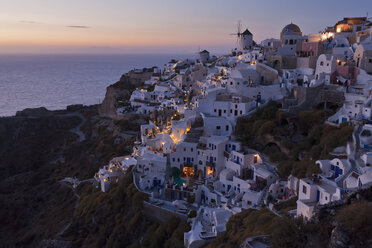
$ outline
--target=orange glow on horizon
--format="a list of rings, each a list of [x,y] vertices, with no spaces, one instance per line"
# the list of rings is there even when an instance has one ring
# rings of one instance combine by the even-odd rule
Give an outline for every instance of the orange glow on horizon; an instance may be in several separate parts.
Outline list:
[[[230,37],[221,35],[216,33],[212,34],[207,34],[201,30],[190,30],[188,34],[179,30],[170,34],[168,29],[156,30],[143,30],[131,28],[123,28],[122,30],[113,28],[94,27],[78,28],[72,28],[67,26],[55,25],[42,25],[11,23],[0,23],[4,28],[0,29],[0,46],[77,46],[134,47],[173,47],[207,45],[213,40],[213,45],[224,45],[232,43]]]

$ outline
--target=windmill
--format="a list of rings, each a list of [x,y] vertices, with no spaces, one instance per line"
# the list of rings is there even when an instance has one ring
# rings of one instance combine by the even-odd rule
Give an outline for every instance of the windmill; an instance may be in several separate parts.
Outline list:
[[[242,31],[242,27],[240,19],[237,24],[237,29],[236,33],[229,34],[235,36],[237,37],[237,49],[239,49],[241,41]]]

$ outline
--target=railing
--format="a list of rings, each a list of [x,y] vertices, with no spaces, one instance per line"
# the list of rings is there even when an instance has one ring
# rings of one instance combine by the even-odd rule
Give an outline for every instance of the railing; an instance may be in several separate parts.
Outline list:
[[[214,162],[206,161],[206,164],[207,166],[216,167],[216,163]]]
[[[191,162],[184,162],[184,167],[193,167],[194,164]]]

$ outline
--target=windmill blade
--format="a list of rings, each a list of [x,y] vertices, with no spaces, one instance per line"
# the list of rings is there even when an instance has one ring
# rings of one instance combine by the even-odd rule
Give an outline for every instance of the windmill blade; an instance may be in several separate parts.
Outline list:
[[[242,21],[238,20],[237,29],[237,33],[240,37],[242,28],[241,22]]]

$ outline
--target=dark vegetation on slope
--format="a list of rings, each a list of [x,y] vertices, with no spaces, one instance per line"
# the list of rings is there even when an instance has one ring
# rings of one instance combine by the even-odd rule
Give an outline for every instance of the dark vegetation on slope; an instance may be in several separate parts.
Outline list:
[[[98,117],[97,106],[80,110],[87,120],[83,128],[87,140],[76,144],[76,135],[70,132],[80,121],[78,117],[59,117],[53,115],[37,118],[17,117],[0,119],[0,170],[2,177],[0,184],[0,244],[9,247],[39,247],[42,240],[55,239],[57,234],[71,219],[76,198],[68,187],[62,185],[57,181],[66,177],[91,178],[98,169],[113,157],[130,153],[133,139],[125,140],[121,134],[125,131],[138,131],[140,123],[147,121],[143,117],[134,115],[132,119],[115,121]],[[71,242],[73,247],[183,247],[183,233],[189,229],[188,225],[174,218],[162,224],[152,222],[141,214],[143,195],[137,192],[133,186],[130,173],[106,195],[88,184],[83,184],[76,189],[81,198],[76,217],[62,238]],[[279,111],[273,102],[266,107],[260,110],[251,119],[239,119],[236,132],[240,135],[244,144],[257,149],[268,155],[272,161],[278,162],[279,173],[284,178],[291,172],[298,176],[305,175],[317,170],[312,164],[315,159],[327,157],[328,152],[337,146],[344,145],[350,137],[352,129],[346,125],[340,128],[328,127],[322,123],[326,115],[323,111],[317,110],[303,112],[298,116],[287,116]],[[307,229],[298,229],[298,223],[288,219],[280,219],[264,208],[260,211],[248,210],[232,218],[228,225],[228,232],[211,243],[223,247],[231,247],[252,235],[273,234],[273,241],[282,237],[287,247],[301,247],[305,231],[307,243],[310,237],[315,240],[328,240],[332,227],[327,227],[325,232],[327,239],[322,238],[321,234],[313,234]],[[370,226],[370,218],[355,218],[351,228],[348,227],[349,220],[345,216],[353,212],[364,213],[371,206],[363,204],[340,212],[337,220],[350,237],[363,239],[357,235],[364,235]],[[283,211],[293,205],[282,206]],[[320,233],[325,227],[319,226]]]
[[[48,115],[36,118],[18,117],[0,118],[0,170],[2,177],[0,181],[0,244],[9,247],[40,247],[40,241],[47,239],[55,239],[58,232],[71,220],[76,199],[71,189],[57,182],[66,177],[76,177],[82,180],[92,178],[95,172],[112,158],[130,153],[134,139],[129,139],[122,135],[125,131],[139,131],[139,124],[145,121],[141,116],[135,116],[131,119],[115,121],[98,117],[97,106],[82,108],[81,113],[87,120],[82,128],[87,140],[77,143],[76,141],[77,135],[69,131],[81,122],[80,118],[73,116],[58,116],[56,112],[52,112]],[[86,183],[78,187],[82,194],[82,203],[84,204],[85,196],[101,194],[91,185]],[[79,240],[80,236],[73,242],[84,242]],[[111,227],[116,227],[116,223],[111,223]],[[92,235],[98,239],[99,235]]]
[[[359,193],[347,200],[345,205],[337,207],[328,206],[324,207],[318,215],[317,221],[305,223],[300,219],[291,219],[286,216],[282,218],[275,215],[267,209],[255,210],[245,210],[238,214],[231,217],[227,224],[227,231],[205,247],[210,248],[215,247],[222,248],[239,247],[246,238],[261,235],[270,235],[271,244],[270,247],[277,248],[299,248],[338,247],[372,247],[372,239],[369,232],[372,228],[372,189],[362,190]],[[338,240],[343,242],[337,245]]]
[[[227,224],[227,232],[211,242],[207,247],[237,247],[243,243],[246,238],[259,235],[270,235],[271,247],[338,247],[336,241],[342,238],[344,247],[351,245],[358,247],[371,247],[371,240],[368,234],[372,228],[371,207],[372,198],[371,189],[359,192],[359,196],[348,200],[345,206],[338,207],[326,206],[320,213],[316,222],[310,223],[305,223],[300,219],[291,219],[288,215],[287,211],[296,207],[296,198],[276,205],[275,209],[283,214],[282,218],[275,215],[267,209],[255,210],[246,210],[232,217]],[[237,123],[236,134],[246,146],[257,149],[268,156],[272,162],[276,162],[280,176],[285,180],[290,173],[301,178],[309,174],[319,172],[319,170],[315,165],[315,160],[329,158],[329,153],[336,147],[345,145],[351,138],[353,128],[346,125],[337,128],[323,124],[328,114],[321,110],[313,110],[300,112],[298,116],[291,116],[284,112],[280,112],[278,106],[273,101],[265,107],[259,110],[249,118],[240,118]]]
[[[281,177],[285,179],[291,174],[300,178],[313,173],[319,172],[319,170],[315,165],[315,160],[329,158],[329,153],[336,147],[346,145],[347,141],[351,140],[353,130],[352,126],[344,125],[339,128],[324,124],[325,119],[330,115],[322,110],[313,110],[303,111],[296,115],[291,115],[280,110],[275,102],[270,102],[268,105],[258,111],[248,118],[244,117],[238,119],[235,134],[240,138],[244,145],[255,149],[267,155],[271,161],[278,164],[277,168]]]
[[[78,208],[77,215],[68,231],[64,234],[64,239],[73,241],[73,247],[175,247],[183,247],[183,233],[189,230],[189,225],[176,218],[170,218],[167,222],[160,224],[152,222],[145,217],[142,213],[142,203],[148,196],[137,191],[132,180],[132,173],[129,172],[122,178],[120,182],[107,193],[103,193],[97,190],[93,190],[88,184],[78,190],[82,197]]]

